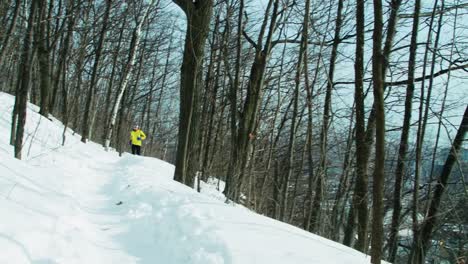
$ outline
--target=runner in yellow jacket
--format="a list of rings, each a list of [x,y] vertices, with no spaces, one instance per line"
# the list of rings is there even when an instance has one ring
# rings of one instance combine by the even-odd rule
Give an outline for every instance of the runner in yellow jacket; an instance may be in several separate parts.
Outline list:
[[[132,154],[140,155],[141,151],[142,141],[147,138],[146,137],[145,133],[141,130],[140,129],[138,125],[134,125],[133,129],[130,134],[130,142],[132,150]]]

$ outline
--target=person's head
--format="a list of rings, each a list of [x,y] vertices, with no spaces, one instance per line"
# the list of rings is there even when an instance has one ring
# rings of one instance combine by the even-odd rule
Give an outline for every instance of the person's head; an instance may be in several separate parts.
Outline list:
[[[139,125],[134,125],[133,128],[133,130],[136,130],[134,131],[139,130]]]

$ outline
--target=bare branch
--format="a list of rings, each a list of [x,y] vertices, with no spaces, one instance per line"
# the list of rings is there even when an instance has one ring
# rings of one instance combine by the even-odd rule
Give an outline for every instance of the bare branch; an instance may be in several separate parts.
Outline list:
[[[245,31],[242,31],[242,34],[251,45],[257,50],[261,49],[260,48],[257,44],[258,43],[256,43],[249,37]]]
[[[468,71],[468,64],[463,64],[465,65],[454,66],[446,69],[440,70],[441,71],[435,73],[432,77],[433,78],[446,74],[451,71],[457,70],[461,70]],[[386,82],[385,85],[388,86],[398,86],[407,85],[409,81],[410,80],[401,80],[403,81],[390,82]],[[342,81],[340,82],[334,82],[334,86],[339,85],[355,84],[354,83],[354,81]],[[431,78],[431,75],[427,75],[423,77],[419,77],[414,80],[414,82],[421,82],[422,80],[426,80]],[[363,81],[367,82],[370,82],[372,78],[368,78]]]
[[[464,4],[456,5],[449,7],[445,8],[445,9],[434,12],[434,15],[437,15],[443,13],[448,12],[452,10],[460,8],[461,9],[468,8],[468,3]],[[413,18],[414,16],[414,14],[410,13],[412,14],[401,14],[397,16],[400,18]],[[427,12],[419,14],[419,17],[429,17],[433,15],[433,12]]]
[[[278,44],[290,43],[291,44],[301,44],[301,40],[295,39],[280,39],[282,40],[277,40],[272,42],[272,46],[274,46]],[[322,43],[320,42],[308,41],[307,43],[310,45],[322,45]],[[326,43],[330,44],[331,42],[328,41],[324,43]]]
[[[464,70],[468,68],[468,64],[463,64],[465,65],[461,65],[447,68],[448,69],[445,69],[433,74],[432,76],[430,75],[429,75],[422,77],[417,78],[413,81],[418,82],[428,79],[437,77],[441,75],[446,74],[451,71],[456,70]],[[386,85],[388,86],[392,86],[407,85],[409,81],[410,80],[402,80],[404,81],[391,82],[387,82]]]

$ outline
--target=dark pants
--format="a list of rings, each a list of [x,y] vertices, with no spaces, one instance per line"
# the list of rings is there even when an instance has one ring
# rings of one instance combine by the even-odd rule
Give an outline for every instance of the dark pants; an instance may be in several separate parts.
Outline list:
[[[141,147],[142,146],[134,145],[132,143],[132,154],[140,155]]]

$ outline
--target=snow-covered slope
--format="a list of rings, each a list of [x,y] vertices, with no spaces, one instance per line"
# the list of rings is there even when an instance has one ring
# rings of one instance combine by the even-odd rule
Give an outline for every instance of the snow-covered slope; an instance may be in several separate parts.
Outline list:
[[[66,145],[61,147],[61,136],[63,127],[59,121],[42,118],[37,114],[38,107],[29,105],[23,161],[13,159],[13,149],[9,144],[11,111],[14,101],[12,96],[0,92],[0,187],[0,263],[26,263],[43,264],[47,263],[82,264],[96,263],[193,264],[305,263],[309,264],[334,263],[360,264],[369,262],[369,258],[354,250],[291,226],[251,212],[241,207],[227,205],[209,195],[199,194],[193,190],[172,180],[173,165],[153,158],[137,157],[127,154],[119,158],[115,152],[105,152],[101,146],[91,142],[87,144],[80,143],[78,135],[68,132]]]

